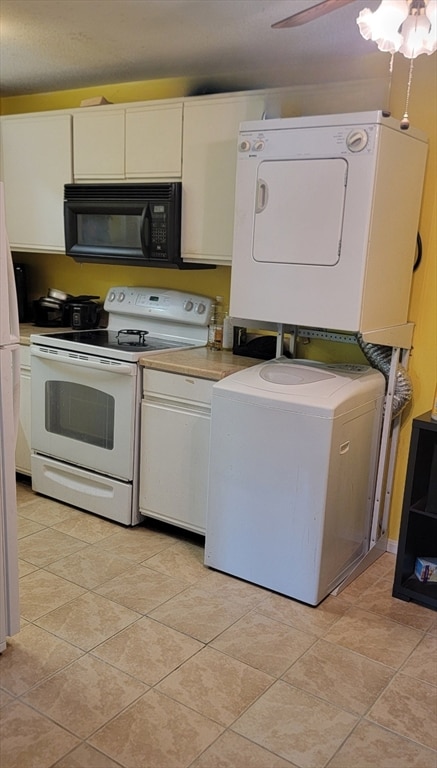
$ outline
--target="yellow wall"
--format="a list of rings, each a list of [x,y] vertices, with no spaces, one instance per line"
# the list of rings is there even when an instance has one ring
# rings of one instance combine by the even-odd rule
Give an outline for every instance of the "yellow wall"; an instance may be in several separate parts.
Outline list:
[[[431,56],[422,56],[415,60],[409,110],[411,124],[423,130],[429,138],[429,149],[419,229],[423,244],[423,256],[421,265],[414,274],[410,301],[409,318],[415,325],[412,349],[408,369],[412,379],[414,393],[412,402],[403,414],[399,447],[395,473],[389,530],[389,537],[397,540],[399,527],[412,418],[431,410],[434,390],[437,382],[437,184],[437,63],[435,54]],[[409,62],[401,56],[395,63],[390,106],[393,114],[401,117],[404,111]]]
[[[413,277],[409,311],[409,320],[415,324],[413,344],[407,368],[413,383],[413,398],[402,414],[400,435],[392,495],[388,535],[391,540],[398,540],[412,419],[431,409],[434,391],[437,384],[437,61],[435,56],[421,56],[414,63],[413,78],[408,112],[411,124],[425,132],[429,140],[429,147],[419,228],[423,247],[423,254],[420,266],[414,273]],[[299,345],[298,356],[332,362],[340,359],[360,362],[364,360],[359,349],[344,345],[312,340],[307,346]],[[404,114],[408,77],[409,61],[400,55],[395,61],[390,97],[390,109],[394,117],[400,117]],[[396,290],[396,275],[393,275],[393,289]]]
[[[46,295],[48,288],[57,288],[74,295],[91,294],[100,296],[103,300],[109,288],[118,285],[126,285],[173,288],[209,296],[221,295],[228,301],[230,284],[230,267],[220,267],[210,270],[189,270],[142,268],[92,264],[79,264],[63,254],[42,254],[16,253],[13,256],[14,261],[28,266],[31,300]]]
[[[429,138],[429,152],[420,224],[420,231],[423,243],[423,258],[419,269],[414,273],[409,318],[416,325],[409,368],[414,388],[413,402],[403,412],[398,456],[396,466],[388,538],[397,540],[401,513],[402,500],[412,418],[430,409],[437,378],[437,345],[436,341],[437,315],[436,259],[437,243],[436,161],[437,151],[437,78],[436,57],[421,56],[414,64],[414,75],[409,110],[411,124],[423,130]],[[49,287],[55,287],[75,294],[95,293],[103,297],[110,286],[120,284],[161,286],[193,291],[212,296],[219,294],[229,298],[230,268],[225,267],[204,271],[186,271],[114,267],[107,266],[104,270],[98,265],[77,264],[64,255],[16,254],[15,260],[29,265],[32,297],[44,295]],[[45,110],[78,107],[83,98],[101,94],[114,103],[161,98],[170,98],[187,95],[190,89],[190,80],[172,79],[124,84],[29,96],[4,98],[0,103],[2,115]],[[350,345],[312,341],[307,345],[299,344],[298,355],[327,360],[364,360],[358,348]],[[390,108],[394,117],[401,117],[404,111],[409,62],[400,56],[396,58],[390,94]],[[393,289],[396,290],[396,275],[393,275]]]
[[[150,81],[133,82],[111,85],[107,85],[70,90],[29,95],[0,98],[0,114],[5,115],[60,109],[70,109],[80,107],[80,102],[85,99],[103,95],[108,101],[115,104],[127,102],[180,97],[188,94],[193,84],[189,78],[169,78]]]

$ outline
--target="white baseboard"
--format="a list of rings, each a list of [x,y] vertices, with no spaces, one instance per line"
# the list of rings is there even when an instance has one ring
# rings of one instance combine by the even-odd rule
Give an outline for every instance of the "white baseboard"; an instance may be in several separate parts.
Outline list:
[[[395,554],[397,554],[398,542],[397,540],[387,539],[386,551]]]

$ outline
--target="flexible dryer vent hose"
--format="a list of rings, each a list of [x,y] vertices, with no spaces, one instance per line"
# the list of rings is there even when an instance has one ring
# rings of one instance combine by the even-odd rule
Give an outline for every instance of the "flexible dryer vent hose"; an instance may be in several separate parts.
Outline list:
[[[372,344],[364,341],[361,334],[357,334],[357,340],[360,347],[370,364],[381,372],[388,384],[391,364],[392,351],[391,347]],[[392,414],[393,418],[399,415],[411,399],[413,393],[411,380],[406,370],[402,365],[398,364],[396,371],[395,389],[393,397],[393,410]]]

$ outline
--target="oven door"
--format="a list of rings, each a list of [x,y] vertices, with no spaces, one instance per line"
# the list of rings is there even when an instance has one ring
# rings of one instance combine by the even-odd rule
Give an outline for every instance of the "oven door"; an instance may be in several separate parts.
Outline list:
[[[32,451],[116,478],[132,482],[133,477],[136,433],[135,428],[137,412],[139,407],[137,391],[137,364],[105,359],[86,354],[63,351],[41,346],[31,346],[31,443]]]

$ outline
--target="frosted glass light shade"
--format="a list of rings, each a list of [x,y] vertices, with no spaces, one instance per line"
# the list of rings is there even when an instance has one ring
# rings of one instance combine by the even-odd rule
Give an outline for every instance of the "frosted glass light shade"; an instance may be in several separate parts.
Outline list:
[[[424,53],[431,55],[437,48],[437,0],[429,0],[426,9],[426,13],[413,15],[409,15],[407,19],[403,23],[401,32],[403,38],[403,42],[399,50],[407,58],[415,58]]]
[[[374,41],[380,50],[391,53],[397,52],[403,43],[403,38],[398,31],[405,20],[408,16],[408,4],[407,0],[382,0],[381,4],[375,12],[373,12],[366,8],[361,11],[357,20],[361,35],[366,39]]]
[[[437,0],[428,0],[424,6],[420,7],[412,0],[382,0],[377,10],[373,12],[366,8],[361,11],[357,19],[357,23],[361,34],[365,39],[374,41],[377,45],[379,50],[393,54],[399,51],[407,58],[415,58],[423,53],[431,54],[437,49]]]

